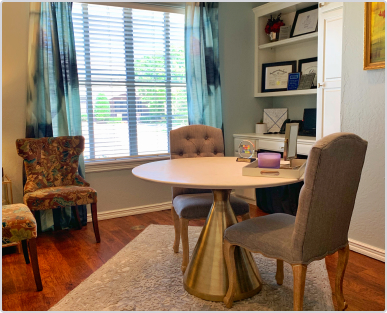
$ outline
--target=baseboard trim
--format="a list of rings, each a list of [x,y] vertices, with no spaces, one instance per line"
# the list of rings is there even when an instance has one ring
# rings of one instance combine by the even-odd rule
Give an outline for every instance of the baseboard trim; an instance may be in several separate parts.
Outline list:
[[[103,220],[116,218],[133,215],[153,212],[165,210],[171,208],[171,202],[164,202],[162,203],[152,204],[146,205],[127,208],[119,209],[103,212],[99,212],[97,213],[98,217],[98,220]],[[88,213],[87,218],[87,222],[91,222],[92,220],[91,215],[92,214]]]
[[[256,200],[249,198],[241,196],[237,194],[234,191],[230,194],[237,197],[245,201],[250,204],[255,205],[256,205]]]
[[[103,212],[98,212],[98,220],[103,220],[116,218],[133,215],[154,212],[159,211],[166,210],[171,208],[171,202],[164,202],[161,203],[146,205],[127,208],[119,209]],[[376,259],[380,261],[385,262],[385,250],[351,239],[349,239],[349,246],[350,250],[367,256]],[[248,198],[237,196],[242,199],[251,204],[255,205],[255,201]],[[92,220],[90,212],[87,216],[87,222],[91,222]]]
[[[378,260],[384,262],[385,262],[385,250],[357,241],[352,239],[348,239],[349,243],[349,247],[351,251],[357,252],[359,253]]]

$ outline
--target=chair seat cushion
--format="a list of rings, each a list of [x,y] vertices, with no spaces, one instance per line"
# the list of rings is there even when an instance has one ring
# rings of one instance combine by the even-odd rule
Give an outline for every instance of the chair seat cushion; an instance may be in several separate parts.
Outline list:
[[[253,218],[233,225],[225,230],[224,237],[226,239],[231,243],[245,248],[251,251],[261,253],[266,256],[283,260],[290,263],[293,261],[292,254],[292,238],[295,220],[295,217],[291,215],[280,213],[259,217]]]
[[[5,245],[27,239],[36,238],[37,234],[37,230],[36,221],[33,215],[30,210],[26,205],[22,204],[13,204],[9,205],[2,205],[2,245]]]
[[[43,210],[69,206],[83,205],[97,202],[97,194],[96,190],[90,187],[82,187],[70,185],[71,186],[65,186],[44,188],[28,193],[24,194],[24,203],[32,210]]]
[[[178,216],[182,218],[189,219],[203,219],[207,218],[213,202],[213,197],[212,193],[202,193],[200,194],[185,194],[177,196],[173,200],[173,206]],[[230,196],[230,202],[232,207],[235,215],[243,215],[249,212],[249,205],[244,201],[236,197]]]

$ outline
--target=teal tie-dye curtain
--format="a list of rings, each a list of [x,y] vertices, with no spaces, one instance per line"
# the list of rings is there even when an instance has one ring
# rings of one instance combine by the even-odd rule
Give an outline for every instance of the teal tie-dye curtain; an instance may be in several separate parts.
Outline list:
[[[81,124],[81,116],[79,90],[74,34],[72,20],[72,2],[31,2],[30,7],[29,41],[28,62],[28,77],[26,137],[31,138],[82,135]],[[75,220],[72,216],[70,207],[59,210],[49,210],[41,211],[39,223],[42,231],[53,229],[54,221],[62,228],[69,228]],[[82,223],[86,225],[86,206],[79,207]],[[84,165],[83,156],[81,154],[79,172],[84,178]]]
[[[201,124],[215,127],[222,128],[221,86],[220,85],[219,62],[219,45],[218,22],[218,3],[186,3],[185,16],[185,52],[188,114],[189,124]]]

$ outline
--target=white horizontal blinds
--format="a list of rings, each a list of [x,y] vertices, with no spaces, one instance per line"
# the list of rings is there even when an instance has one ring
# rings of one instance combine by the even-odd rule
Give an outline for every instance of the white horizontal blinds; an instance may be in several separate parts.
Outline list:
[[[169,145],[169,130],[188,125],[184,55],[184,15],[182,14],[79,3],[73,3],[73,18],[80,88],[82,116],[82,131],[86,140],[85,159],[105,159],[142,155],[155,155],[168,153]]]

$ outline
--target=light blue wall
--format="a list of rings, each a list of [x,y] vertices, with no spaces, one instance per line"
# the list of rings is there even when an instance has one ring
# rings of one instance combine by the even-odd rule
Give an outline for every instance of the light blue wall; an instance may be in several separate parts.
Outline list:
[[[261,121],[264,107],[272,107],[271,99],[259,99],[254,97],[254,33],[255,25],[253,8],[264,3],[238,2],[221,2],[219,6],[219,26],[220,68],[222,92],[222,102],[225,146],[227,156],[233,156],[233,133],[248,133],[255,132],[255,124]]]

